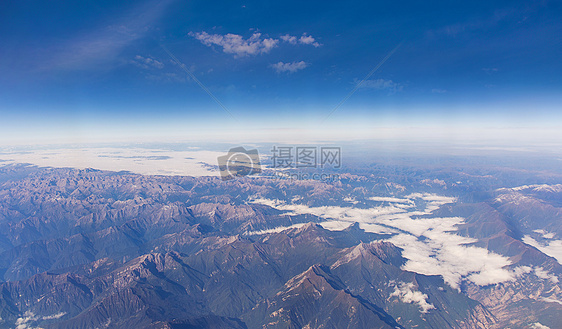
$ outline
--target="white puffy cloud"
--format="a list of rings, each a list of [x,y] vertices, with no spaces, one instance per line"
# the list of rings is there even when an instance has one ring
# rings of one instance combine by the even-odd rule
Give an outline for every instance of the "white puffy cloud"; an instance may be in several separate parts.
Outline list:
[[[279,38],[282,40],[291,44],[297,44],[297,37],[293,36],[291,36],[287,34],[288,35],[283,35]]]
[[[531,324],[531,329],[550,329],[550,327],[544,325],[538,322]]]
[[[29,329],[34,328],[31,324],[39,319],[39,317],[34,314],[34,313],[30,311],[26,311],[21,317],[17,318],[16,322],[15,323],[16,327],[14,328],[19,329]]]
[[[354,204],[356,204],[360,201],[355,200],[355,198],[347,197],[346,197],[345,196],[344,201],[347,202]]]
[[[321,44],[317,42],[315,38],[310,35],[307,35],[305,32],[302,36],[298,37],[289,35],[290,34],[283,35],[279,38],[283,41],[291,44],[296,45],[297,43],[307,45],[311,45],[315,47],[319,47],[322,45]]]
[[[423,235],[424,239],[420,239],[412,234],[400,234],[393,237],[388,240],[404,250],[402,256],[408,260],[402,269],[428,275],[441,275],[446,283],[458,290],[461,280],[467,280],[479,285],[488,285],[513,280],[514,275],[504,267],[511,264],[506,257],[490,252],[486,249],[473,246],[467,246],[465,244],[476,241],[471,239],[462,237],[455,234],[431,230]]]
[[[211,46],[215,45],[221,47],[225,53],[233,54],[238,57],[261,54],[270,52],[270,50],[277,46],[280,40],[271,38],[262,38],[262,34],[257,32],[253,33],[251,37],[245,40],[241,35],[233,34],[219,35],[221,34],[211,34],[204,32],[189,32],[188,35],[193,37],[200,41],[207,46]]]
[[[279,62],[275,64],[270,65],[276,72],[281,73],[286,72],[290,73],[294,73],[307,67],[308,65],[306,62],[302,61],[298,62],[294,62],[290,63]]]
[[[314,47],[318,47],[322,45],[315,40],[315,38],[309,35],[304,34],[297,40],[302,44],[313,45]]]
[[[539,278],[545,280],[549,280],[555,284],[559,282],[559,281],[558,277],[554,274],[553,274],[541,267],[535,267],[534,270],[534,274]]]
[[[513,272],[516,277],[520,277],[524,275],[524,274],[528,274],[532,272],[532,267],[526,266],[517,266],[513,271]]]
[[[419,291],[415,289],[414,283],[410,282],[406,283],[400,282],[396,285],[394,285],[395,290],[391,293],[390,297],[397,297],[404,303],[416,303],[419,307],[421,313],[426,313],[430,310],[435,308],[433,304],[427,302],[428,296]],[[393,284],[393,282],[390,283]]]

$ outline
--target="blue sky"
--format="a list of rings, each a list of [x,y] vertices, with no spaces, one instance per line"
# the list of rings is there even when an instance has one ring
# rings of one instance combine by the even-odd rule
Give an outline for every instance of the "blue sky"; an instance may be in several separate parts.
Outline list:
[[[351,130],[417,126],[444,129],[451,126],[498,127],[557,127],[561,125],[562,83],[562,6],[559,1],[438,1],[434,2],[398,1],[301,2],[297,1],[40,1],[8,1],[0,3],[0,137],[4,144],[30,136],[42,142],[55,135],[69,141],[86,136],[124,137],[173,135],[180,139],[185,131],[212,131],[234,126],[240,129],[297,129],[318,128]],[[174,62],[166,49],[228,109],[234,119],[197,83]],[[367,81],[360,82],[397,45],[401,45]],[[354,94],[325,121],[326,115],[359,84]]]

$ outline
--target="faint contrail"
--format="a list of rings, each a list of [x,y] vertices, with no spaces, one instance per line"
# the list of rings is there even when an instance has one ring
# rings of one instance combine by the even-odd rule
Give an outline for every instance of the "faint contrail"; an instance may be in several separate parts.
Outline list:
[[[384,57],[366,76],[359,82],[351,92],[347,94],[347,96],[340,101],[330,112],[321,122],[322,123],[323,123],[336,111],[359,89],[364,82],[368,79],[387,61],[396,51],[402,44],[402,42],[401,42]]]
[[[212,92],[200,81],[194,76],[194,74],[187,69],[184,64],[179,61],[176,56],[174,56],[164,45],[160,45],[163,49],[181,69],[188,74],[190,78],[194,80],[216,103],[236,121],[238,120],[234,117],[234,116],[218,98],[214,96]]]

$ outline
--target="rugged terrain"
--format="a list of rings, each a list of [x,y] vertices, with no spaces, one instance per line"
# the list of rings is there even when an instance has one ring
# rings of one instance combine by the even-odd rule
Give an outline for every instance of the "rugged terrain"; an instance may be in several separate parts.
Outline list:
[[[370,175],[343,174],[338,182],[284,181],[255,177],[223,182],[217,178],[149,176],[91,170],[40,168],[22,165],[0,167],[0,328],[21,328],[304,328],[527,328],[537,324],[559,329],[562,318],[561,264],[556,254],[560,234],[562,189],[556,184],[516,187],[495,178],[490,183],[484,175],[471,177],[471,185],[448,173],[448,181],[417,172],[393,177],[373,171]],[[415,270],[415,258],[409,252],[406,237],[413,237],[419,243],[440,242],[442,247],[462,251],[484,265],[464,272],[458,269],[473,263],[456,264],[449,254],[429,254],[428,259],[439,261],[439,267]],[[419,233],[407,226],[426,225]],[[460,239],[458,245],[443,244],[453,238]],[[498,276],[493,282],[483,275]],[[459,267],[447,273],[446,266]],[[449,219],[452,225],[442,228]],[[476,185],[475,180],[487,181]]]

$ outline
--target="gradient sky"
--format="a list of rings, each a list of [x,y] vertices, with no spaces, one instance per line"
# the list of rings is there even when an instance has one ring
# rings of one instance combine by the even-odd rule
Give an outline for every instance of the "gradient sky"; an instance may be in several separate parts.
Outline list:
[[[96,135],[117,138],[135,136],[156,137],[170,133],[179,138],[188,131],[215,130],[235,126],[241,129],[290,129],[311,127],[372,129],[394,127],[545,127],[556,130],[562,123],[562,6],[560,1],[350,1],[344,2],[302,1],[45,1],[5,0],[0,3],[0,143],[7,144],[20,140],[46,141],[53,136],[69,141]],[[398,50],[325,121],[326,115],[352,91],[379,62],[399,45]],[[176,57],[205,88],[197,83],[174,62],[166,50]],[[230,113],[223,109],[204,89],[213,94]]]

